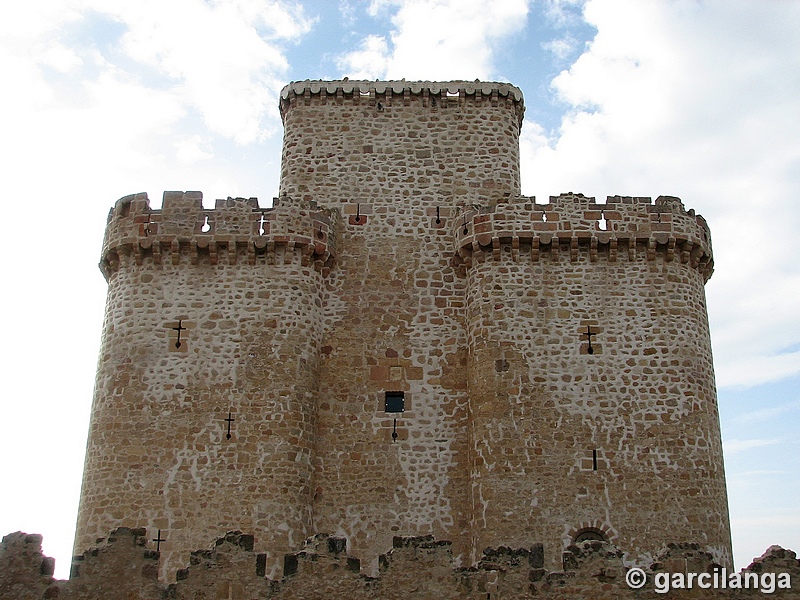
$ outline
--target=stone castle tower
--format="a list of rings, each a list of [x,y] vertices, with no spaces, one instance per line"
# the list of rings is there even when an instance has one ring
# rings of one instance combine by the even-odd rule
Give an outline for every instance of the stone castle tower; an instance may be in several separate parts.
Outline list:
[[[396,536],[430,535],[451,542],[457,563],[469,567],[487,547],[526,547],[543,542],[548,569],[556,566],[563,549],[577,539],[608,539],[632,561],[644,560],[668,542],[697,541],[723,565],[731,565],[729,522],[704,288],[713,266],[708,225],[677,198],[610,197],[604,205],[580,194],[563,194],[542,205],[520,195],[519,136],[524,110],[520,89],[503,83],[307,81],[286,86],[279,102],[285,128],[280,195],[268,209],[253,199],[218,200],[215,209],[205,209],[199,192],[166,192],[161,210],[151,209],[144,193],[119,199],[110,214],[100,263],[109,287],[75,547],[80,553],[117,526],[146,527],[149,537],[161,537],[162,578],[188,563],[190,552],[235,529],[254,534],[256,551],[267,554],[266,574],[279,573],[285,553],[296,551],[307,537],[320,532],[341,536],[369,573]]]

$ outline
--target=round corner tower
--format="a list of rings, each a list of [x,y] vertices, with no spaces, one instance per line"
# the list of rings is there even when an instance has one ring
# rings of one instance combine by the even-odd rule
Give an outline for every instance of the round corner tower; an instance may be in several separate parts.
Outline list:
[[[537,205],[523,198],[507,204],[473,209],[452,229],[467,285],[466,327],[468,332],[474,505],[477,547],[520,546],[532,539],[541,540],[551,560],[572,542],[588,539],[611,540],[632,562],[647,561],[661,547],[670,542],[697,542],[723,565],[732,565],[727,499],[704,286],[713,269],[710,235],[704,219],[685,209],[678,198],[662,196],[653,204],[649,198],[609,197],[605,203],[573,193],[550,198],[549,204]]]
[[[147,527],[153,538],[161,530],[162,575],[173,578],[175,570],[187,564],[190,551],[201,549],[227,531],[258,532],[258,549],[270,553],[272,569],[310,533],[312,462],[316,410],[318,359],[321,330],[321,280],[331,263],[336,215],[310,206],[259,208],[256,199],[218,200],[214,210],[204,210],[200,192],[165,192],[161,210],[152,210],[145,193],[121,198],[110,212],[100,266],[109,284],[75,546],[77,552],[88,549],[117,526]]]
[[[723,564],[730,564],[730,535],[704,286],[713,266],[708,226],[676,198],[610,198],[604,205],[581,195],[562,195],[543,205],[520,195],[519,136],[524,109],[521,91],[505,83],[306,81],[284,87],[279,105],[285,129],[279,200],[268,210],[252,199],[227,199],[205,210],[198,192],[166,192],[161,210],[151,209],[144,194],[118,200],[109,217],[101,264],[109,289],[76,538],[79,553],[118,526],[147,527],[154,538],[161,529],[162,577],[169,578],[197,551],[232,529],[255,535],[255,551],[268,553],[269,574],[277,575],[284,553],[296,551],[314,533],[341,535],[368,574],[377,574],[379,555],[392,548],[393,537],[428,535],[451,542],[455,564],[473,566],[487,547],[544,545],[547,568],[556,569],[564,549],[578,539],[609,539],[635,561],[671,542],[698,542]]]

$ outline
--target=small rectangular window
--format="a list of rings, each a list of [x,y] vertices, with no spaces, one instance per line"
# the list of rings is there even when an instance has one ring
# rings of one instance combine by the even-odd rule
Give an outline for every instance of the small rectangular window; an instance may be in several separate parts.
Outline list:
[[[404,392],[400,391],[387,391],[385,394],[385,412],[390,413],[400,413],[404,412]]]

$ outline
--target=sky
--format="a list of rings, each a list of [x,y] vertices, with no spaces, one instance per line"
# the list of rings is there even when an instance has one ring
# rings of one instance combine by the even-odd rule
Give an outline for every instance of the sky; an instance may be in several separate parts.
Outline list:
[[[573,191],[604,200],[607,195],[678,196],[710,222],[716,271],[706,287],[717,380],[736,567],[743,568],[774,543],[800,552],[800,200],[800,1],[792,0],[120,0],[31,0],[0,3],[0,144],[2,326],[0,410],[4,433],[0,438],[0,535],[19,530],[44,534],[44,553],[56,558],[56,576],[68,575],[107,285],[97,267],[108,209],[122,196],[146,191],[157,208],[164,190],[201,190],[209,208],[216,198],[257,196],[265,207],[277,193],[282,129],[277,107],[278,92],[288,81],[308,79],[507,80],[524,91],[526,110],[521,142],[522,192],[544,203],[550,195]]]

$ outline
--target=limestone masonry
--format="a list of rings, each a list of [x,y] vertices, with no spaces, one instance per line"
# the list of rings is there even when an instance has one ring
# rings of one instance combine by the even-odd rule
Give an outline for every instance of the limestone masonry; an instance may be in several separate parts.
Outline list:
[[[218,539],[258,556],[252,575],[275,580],[315,568],[296,557],[316,555],[303,544],[319,540],[361,582],[380,575],[384,593],[341,592],[341,597],[391,597],[386,577],[388,555],[439,556],[437,581],[492,564],[523,564],[540,575],[567,567],[564,553],[599,552],[617,566],[652,565],[666,547],[703,557],[703,565],[732,566],[728,511],[704,286],[714,268],[707,222],[675,197],[609,197],[603,204],[581,194],[561,194],[542,204],[520,194],[519,137],[524,111],[521,90],[505,83],[366,81],[296,82],[283,89],[279,105],[285,129],[279,198],[268,208],[253,198],[218,200],[214,209],[204,209],[200,192],[165,192],[161,209],[152,209],[145,193],[121,198],[110,212],[100,265],[109,287],[75,546],[80,556],[118,529],[161,559],[142,567],[153,578],[182,585],[200,550]],[[500,598],[501,567],[450,596],[429,582],[418,597]],[[395,567],[398,579],[416,578],[415,567]],[[216,598],[263,597],[225,589]]]

